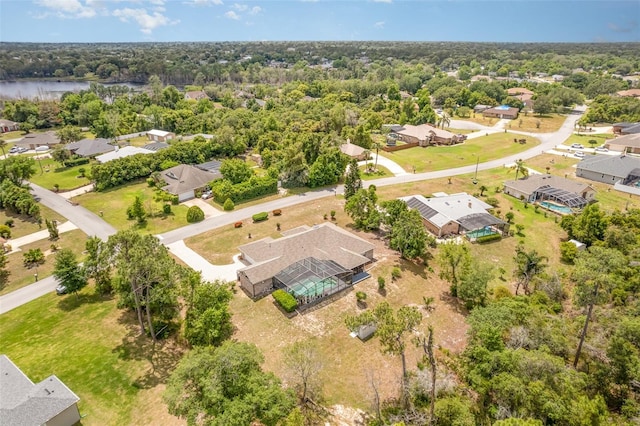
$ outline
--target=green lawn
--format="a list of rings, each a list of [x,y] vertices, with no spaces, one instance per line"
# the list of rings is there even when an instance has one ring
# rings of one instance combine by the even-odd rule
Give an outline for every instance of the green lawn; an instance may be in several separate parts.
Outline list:
[[[11,218],[13,222],[11,229],[11,237],[14,238],[21,237],[46,228],[44,224],[38,225],[37,221],[25,215],[20,215],[5,209],[0,209],[0,224],[5,224]],[[41,215],[43,219],[57,220],[61,223],[67,220],[52,210],[41,204],[39,204]]]
[[[144,182],[139,181],[104,191],[86,193],[73,198],[74,201],[102,217],[106,221],[119,230],[127,229],[134,227],[142,232],[155,234],[164,232],[187,225],[186,216],[188,208],[182,205],[172,205],[170,214],[166,215],[162,213],[162,207],[164,203],[154,200],[155,191]],[[146,224],[140,226],[134,221],[127,218],[126,210],[132,205],[137,195],[141,197],[148,216]]]
[[[83,417],[82,425],[169,424],[183,424],[179,420],[168,415],[166,407],[160,400],[160,394],[167,376],[174,366],[180,353],[165,347],[167,343],[161,343],[156,351],[163,350],[163,356],[155,359],[157,366],[156,372],[152,373],[148,359],[151,352],[149,339],[138,336],[133,317],[116,308],[116,301],[93,295],[93,287],[82,291],[78,300],[75,295],[56,296],[53,292],[0,316],[0,339],[2,350],[32,381],[39,382],[53,373],[80,397],[79,410]]]
[[[466,141],[462,144],[450,146],[433,146],[425,148],[418,147],[392,152],[384,152],[385,156],[402,166],[408,172],[413,172],[414,166],[416,172],[427,172],[475,164],[479,157],[479,161],[483,162],[522,152],[539,144],[539,140],[528,136],[526,144],[513,143],[514,138],[522,139],[522,136],[509,133],[497,133]]]
[[[64,167],[50,158],[43,158],[39,160],[35,159],[36,165],[36,173],[29,179],[34,183],[47,189],[53,190],[55,184],[59,184],[59,191],[66,191],[90,184],[90,180],[85,177],[80,178],[80,168],[84,168],[87,175],[90,174],[91,164],[87,164],[73,167]]]
[[[54,267],[55,257],[55,253],[51,251],[51,245],[54,244],[59,248],[70,248],[81,260],[81,255],[85,248],[86,235],[81,230],[73,230],[59,235],[59,239],[55,241],[51,241],[47,239],[41,240],[21,247],[21,251],[7,255],[7,269],[10,273],[8,283],[5,287],[0,287],[0,295],[5,294],[25,286],[31,284],[35,281],[34,273],[37,272],[35,268],[29,269],[25,268],[23,262],[23,254],[29,250],[39,248],[45,255],[45,263],[37,268],[38,277],[41,279],[52,275]]]
[[[582,144],[586,148],[592,148],[603,145],[605,141],[614,137],[614,135],[610,133],[604,134],[577,134],[573,133],[567,140],[562,143],[569,146],[574,143],[578,143]],[[594,144],[589,143],[590,140],[594,140],[598,142]]]
[[[378,165],[376,173],[365,173],[365,166],[359,166],[359,170],[361,171],[361,176],[362,180],[371,180],[378,179],[386,177],[394,176],[388,169],[382,166]],[[372,162],[372,164],[375,160],[375,156]]]

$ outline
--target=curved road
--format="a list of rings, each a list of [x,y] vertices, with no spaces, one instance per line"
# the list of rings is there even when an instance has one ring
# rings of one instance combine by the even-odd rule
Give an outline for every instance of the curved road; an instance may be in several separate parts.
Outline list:
[[[234,211],[158,235],[162,243],[166,245],[251,217],[255,213],[284,208],[330,196],[344,193],[341,185],[333,188],[325,188],[283,198]],[[95,235],[105,240],[117,230],[95,214],[81,206],[72,204],[59,195],[37,185],[31,183],[32,191],[41,203],[65,217],[88,235]],[[559,130],[552,133],[539,134],[515,131],[509,132],[538,138],[542,144],[521,153],[479,164],[477,170],[486,170],[512,163],[519,159],[530,159],[564,142],[573,132],[575,123],[587,109],[583,105],[567,118]],[[10,310],[54,290],[57,282],[51,277],[47,277],[38,282],[0,297],[0,314]],[[365,187],[370,185],[385,186],[473,173],[476,168],[475,164],[462,167],[416,174],[406,174],[364,182]]]

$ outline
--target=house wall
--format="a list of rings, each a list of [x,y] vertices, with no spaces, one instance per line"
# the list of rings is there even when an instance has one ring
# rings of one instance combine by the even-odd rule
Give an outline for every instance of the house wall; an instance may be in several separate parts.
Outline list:
[[[260,297],[268,294],[273,291],[273,279],[272,277],[256,283],[252,283],[250,279],[248,278],[244,272],[238,271],[237,275],[241,287],[252,299],[256,299]]]
[[[513,114],[509,112],[501,113],[497,113],[485,111],[483,113],[483,117],[492,118],[509,119],[513,119],[517,118],[517,114]]]
[[[412,143],[407,143],[403,145],[390,146],[386,145],[382,147],[382,150],[386,152],[392,152],[411,148],[415,147],[419,145],[417,141]]]
[[[449,222],[441,228],[429,221],[423,219],[423,223],[429,232],[439,237],[444,235],[451,234],[459,234],[459,225],[454,222]]]
[[[589,188],[585,190],[580,194],[580,195],[587,200],[590,201],[595,199],[595,195],[596,193],[594,189]]]
[[[503,191],[504,193],[512,196],[520,200],[522,196],[524,199],[529,201],[530,202],[534,201],[533,200],[533,194],[527,194],[526,192],[518,190],[517,189],[504,186],[504,190]]]
[[[179,202],[182,202],[191,199],[195,197],[194,192],[193,190],[186,192],[179,194],[178,193],[178,198]]]
[[[609,184],[614,184],[618,181],[624,179],[623,177],[619,176],[613,176],[608,174],[604,174],[577,168],[576,171],[576,176],[591,180],[598,182]]]
[[[73,405],[69,407],[45,423],[46,426],[71,426],[75,424],[81,420],[77,404],[73,404]]]

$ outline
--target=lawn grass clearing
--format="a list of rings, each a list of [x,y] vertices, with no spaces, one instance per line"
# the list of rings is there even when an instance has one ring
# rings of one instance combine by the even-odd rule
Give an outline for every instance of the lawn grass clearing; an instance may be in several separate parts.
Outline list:
[[[152,347],[148,338],[138,336],[133,316],[116,308],[116,301],[94,295],[92,285],[81,292],[78,299],[75,295],[57,296],[53,292],[0,316],[0,339],[3,351],[35,383],[55,373],[80,399],[79,406],[83,426],[131,424],[142,425],[165,424],[180,425],[185,423],[169,414],[160,397],[168,375],[173,369],[180,355],[170,342],[160,342],[155,351],[163,356],[154,358],[157,365],[156,372],[152,374],[149,359]]]
[[[366,166],[358,166],[361,173],[361,179],[366,181],[367,180],[372,180],[381,178],[386,177],[395,176],[388,169],[382,166],[378,165],[375,172],[371,172],[369,173],[365,172]],[[375,158],[374,160],[372,163],[375,163]],[[372,167],[374,166],[370,166],[370,168]]]
[[[582,144],[586,148],[594,148],[603,145],[607,140],[612,139],[616,136],[612,133],[596,134],[586,134],[582,133],[578,134],[574,133],[568,138],[562,144],[569,146],[574,143]],[[590,140],[594,140],[597,142],[594,144],[588,143]]]
[[[99,192],[90,192],[71,199],[100,216],[110,224],[119,230],[129,229],[133,227],[141,232],[156,234],[164,232],[187,225],[186,216],[188,207],[181,205],[171,205],[171,213],[167,215],[163,214],[162,210],[164,202],[156,201],[154,199],[156,189],[149,187],[145,181],[136,181],[118,187]],[[134,203],[136,196],[141,197],[144,207],[147,212],[147,220],[145,225],[138,225],[135,220],[128,220],[126,210]]]
[[[36,165],[36,173],[29,179],[34,183],[47,189],[51,190],[55,190],[54,184],[59,184],[59,191],[67,191],[81,187],[89,184],[90,180],[86,177],[80,177],[79,169],[83,168],[87,176],[90,172],[91,168],[91,164],[87,164],[71,167],[64,167],[49,157],[44,158],[35,159]]]
[[[516,119],[512,120],[507,124],[506,128],[512,130],[522,131],[536,133],[548,133],[558,131],[566,120],[566,116],[558,114],[536,115],[529,113],[526,115],[522,113]]]
[[[35,275],[36,269],[40,280],[53,274],[55,258],[55,253],[51,249],[51,245],[55,244],[59,249],[66,248],[70,249],[76,254],[78,259],[81,260],[84,249],[87,236],[80,230],[75,230],[59,234],[59,239],[52,241],[48,239],[40,240],[36,242],[26,245],[20,247],[20,251],[7,255],[7,269],[10,273],[8,283],[4,288],[0,288],[0,295],[8,293],[35,282]],[[45,255],[45,263],[36,268],[28,269],[23,265],[23,254],[29,250],[40,248]]]
[[[416,173],[441,170],[475,164],[478,160],[483,162],[519,153],[536,146],[540,143],[538,139],[526,136],[527,144],[514,143],[514,139],[523,139],[521,135],[510,133],[496,133],[468,140],[461,144],[450,146],[413,147],[408,149],[385,153],[386,157],[396,162],[408,172],[413,172],[415,167]]]
[[[23,138],[26,133],[20,130],[15,131],[7,132],[1,134],[2,139],[6,141],[14,139],[19,139]]]
[[[26,215],[18,214],[6,209],[0,209],[0,224],[4,225],[10,218],[13,222],[11,229],[11,238],[17,238],[46,229],[44,223],[44,219],[54,220],[55,220],[62,224],[66,219],[57,213],[42,204],[39,204],[41,217],[43,218],[43,222],[40,226],[37,220]]]

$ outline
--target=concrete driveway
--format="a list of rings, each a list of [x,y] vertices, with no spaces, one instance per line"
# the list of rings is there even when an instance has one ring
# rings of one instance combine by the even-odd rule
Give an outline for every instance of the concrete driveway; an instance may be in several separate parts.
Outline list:
[[[183,240],[181,240],[167,245],[169,250],[183,261],[190,267],[196,271],[200,271],[204,280],[212,282],[216,280],[230,281],[235,282],[237,278],[236,271],[246,266],[239,259],[239,253],[233,257],[234,263],[225,265],[213,265],[197,253],[186,246]]]
[[[204,200],[197,198],[193,198],[195,199],[188,200],[182,203],[184,205],[190,207],[196,205],[200,207],[203,211],[205,215],[205,219],[212,217],[220,216],[225,214],[225,212],[219,210],[214,207],[208,202]]]

